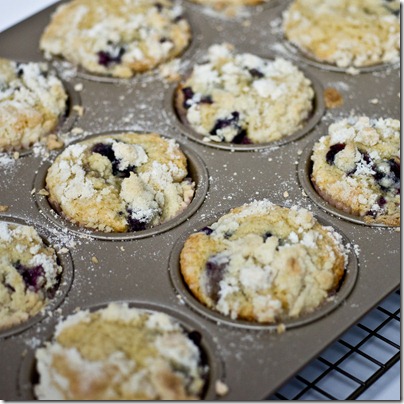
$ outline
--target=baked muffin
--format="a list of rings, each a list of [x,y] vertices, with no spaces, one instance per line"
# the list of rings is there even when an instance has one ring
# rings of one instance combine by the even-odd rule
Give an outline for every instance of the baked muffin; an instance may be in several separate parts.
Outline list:
[[[209,48],[206,63],[196,65],[187,79],[179,85],[176,95],[176,107],[181,119],[195,131],[209,141],[239,144],[262,143],[274,141],[291,135],[299,129],[312,112],[314,92],[311,83],[298,68],[286,60],[279,58],[269,61],[248,53],[238,54],[229,44],[213,45]]]
[[[40,40],[40,48],[45,52],[45,56],[50,57],[60,56],[92,73],[116,77],[127,78],[137,73],[147,71],[181,54],[187,47],[191,38],[190,26],[183,16],[181,7],[173,4],[170,0],[161,0],[157,2],[153,0],[74,0],[58,7]]]
[[[163,313],[145,311],[129,307],[125,304],[110,303],[107,308],[98,310],[94,312],[82,311],[70,316],[57,326],[53,340],[36,351],[37,369],[40,378],[39,384],[35,386],[35,394],[39,400],[187,400],[200,398],[205,383],[204,379],[208,369],[203,365],[201,352],[192,339],[192,331],[189,335],[175,320]]]
[[[62,83],[53,72],[50,71],[45,63],[22,63],[0,58],[0,151],[7,151],[27,149],[56,128],[61,118],[66,113],[67,107],[66,103],[68,98]]]
[[[345,272],[347,256],[341,237],[332,228],[320,225],[311,213],[305,209],[296,207],[288,208],[275,205],[267,200],[253,202],[233,209],[211,225],[188,237],[180,254],[180,269],[185,282],[196,299],[209,308],[233,319],[271,324],[297,318],[316,309],[336,291]]]
[[[72,222],[83,227],[104,232],[130,232],[143,230],[163,223],[176,216],[188,206],[194,195],[195,183],[188,177],[186,157],[174,139],[168,140],[156,134],[125,133],[118,135],[105,135],[91,138],[69,146],[57,157],[47,172],[46,187],[49,193],[49,202],[59,213]]]
[[[312,157],[313,165],[311,176],[312,183],[317,191],[328,203],[345,212],[358,216],[370,223],[379,223],[394,226],[400,226],[400,121],[393,119],[371,119],[366,116],[345,118],[329,126],[328,135],[323,137],[314,145]]]
[[[41,311],[54,295],[59,284],[62,268],[58,265],[55,251],[50,247],[46,246],[34,228],[30,226],[0,222],[0,331],[24,322]]]
[[[308,55],[320,61],[335,65],[339,67],[363,67],[388,62],[395,62],[399,60],[400,54],[400,22],[398,17],[400,8],[399,0],[295,0],[283,14],[283,28],[286,38]]]

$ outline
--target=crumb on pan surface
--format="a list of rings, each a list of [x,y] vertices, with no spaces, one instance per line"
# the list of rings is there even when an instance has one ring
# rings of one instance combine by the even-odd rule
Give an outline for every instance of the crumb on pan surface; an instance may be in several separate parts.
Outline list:
[[[62,271],[62,267],[57,264],[57,258],[53,248],[46,246],[34,228],[30,226],[12,224],[0,221],[0,331],[24,322],[41,311],[53,296],[59,283]]]
[[[265,60],[249,53],[237,53],[230,44],[215,44],[209,48],[206,63],[196,64],[187,78],[179,85],[176,95],[176,107],[180,117],[197,133],[203,136],[209,141],[239,144],[263,143],[274,141],[293,134],[300,129],[313,110],[314,91],[310,81],[296,66],[284,59]]]
[[[80,226],[104,232],[130,232],[144,230],[165,222],[181,213],[194,198],[195,184],[188,174],[186,157],[175,140],[164,138],[157,134],[124,133],[126,134],[98,136],[67,147],[55,160],[48,170],[46,178],[46,186],[49,193],[49,201],[56,210],[70,221]]]
[[[87,310],[77,312],[58,324],[53,340],[35,352],[39,382],[35,387],[35,396],[42,400],[56,399],[79,400],[155,400],[159,399],[178,400],[188,400],[201,398],[208,369],[207,365],[202,363],[200,348],[193,341],[191,336],[174,319],[163,313],[145,311],[130,307],[126,304],[110,303],[106,308],[91,312]]]
[[[61,81],[48,68],[45,63],[22,63],[0,58],[0,151],[7,151],[27,149],[56,128],[61,118],[66,112],[68,96]]]
[[[75,0],[60,6],[53,15],[40,40],[40,47],[47,57],[60,56],[92,73],[123,78],[127,78],[139,73],[153,69],[162,63],[180,55],[189,45],[191,38],[191,27],[183,15],[182,6],[169,0],[154,1],[150,0]]]
[[[240,319],[262,323],[278,323],[310,312],[322,304],[337,289],[344,274],[347,261],[347,252],[341,237],[333,228],[320,225],[311,213],[305,209],[296,207],[287,208],[272,204],[267,200],[253,202],[233,209],[211,225],[188,237],[180,254],[180,269],[186,283],[193,294],[201,303],[214,310],[233,319]]]
[[[399,0],[388,1],[381,0],[295,0],[283,14],[283,28],[286,38],[292,43],[309,55],[320,61],[326,62],[341,67],[363,67],[388,62],[395,62],[399,60],[400,52],[400,21],[398,17],[400,8]]]
[[[335,122],[329,126],[328,135],[323,137],[314,145],[312,158],[313,164],[311,176],[312,183],[317,191],[327,202],[341,210],[363,218],[370,223],[380,223],[393,226],[400,226],[400,122],[395,119],[387,118],[371,119],[365,116],[353,116]]]

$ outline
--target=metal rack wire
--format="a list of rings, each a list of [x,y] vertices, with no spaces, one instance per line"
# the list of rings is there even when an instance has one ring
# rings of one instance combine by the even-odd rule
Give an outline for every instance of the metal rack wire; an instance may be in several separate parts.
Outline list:
[[[400,359],[400,293],[398,289],[383,301],[373,310],[302,370],[272,395],[267,399],[274,400],[355,400]]]

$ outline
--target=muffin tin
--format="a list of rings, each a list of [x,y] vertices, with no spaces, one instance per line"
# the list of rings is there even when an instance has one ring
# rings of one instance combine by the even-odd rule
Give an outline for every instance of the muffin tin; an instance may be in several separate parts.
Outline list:
[[[142,74],[126,81],[91,77],[60,61],[54,64],[62,78],[74,89],[79,82],[83,87],[75,99],[80,100],[85,114],[76,117],[74,131],[63,135],[65,142],[79,141],[89,135],[124,131],[155,132],[177,140],[189,159],[189,170],[197,185],[197,193],[192,204],[166,227],[158,226],[151,231],[128,234],[101,235],[73,228],[55,215],[41,193],[46,169],[59,151],[49,151],[36,147],[15,161],[10,154],[1,156],[0,204],[9,206],[8,210],[0,214],[0,220],[33,224],[56,251],[68,251],[72,264],[62,262],[71,283],[53,309],[23,327],[0,334],[0,354],[3,366],[0,378],[0,397],[7,400],[33,399],[34,367],[34,350],[51,337],[56,322],[79,308],[99,307],[113,301],[124,301],[140,308],[161,310],[171,315],[186,327],[200,333],[211,371],[204,399],[255,400],[265,398],[352,325],[388,294],[400,285],[400,235],[396,228],[366,225],[326,206],[310,187],[310,146],[325,133],[330,123],[353,112],[374,117],[400,118],[399,79],[398,66],[385,66],[353,75],[309,63],[285,43],[280,30],[281,16],[290,1],[269,0],[265,5],[248,8],[238,18],[227,18],[202,6],[182,1],[194,31],[194,42],[180,60],[180,73],[185,74],[194,63],[202,60],[210,44],[228,41],[240,51],[246,51],[268,58],[280,56],[292,61],[314,80],[316,92],[315,122],[308,129],[284,142],[240,148],[235,146],[200,142],[178,121],[172,102],[176,84],[165,82],[157,72]],[[229,209],[263,197],[283,206],[297,205],[310,209],[321,223],[330,224],[345,237],[350,246],[349,272],[333,301],[305,319],[286,325],[284,333],[273,326],[259,326],[223,319],[198,306],[186,290],[178,273],[178,255],[185,236],[211,222]],[[57,4],[0,34],[1,56],[16,60],[44,60],[38,48],[39,38]],[[343,107],[325,110],[322,90],[331,86],[343,94]],[[227,394],[215,389],[217,380],[229,387]]]

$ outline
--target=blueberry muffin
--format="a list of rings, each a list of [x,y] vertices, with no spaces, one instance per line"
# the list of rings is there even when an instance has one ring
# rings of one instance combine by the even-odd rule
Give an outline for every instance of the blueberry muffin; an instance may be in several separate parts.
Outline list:
[[[288,208],[275,205],[266,200],[253,202],[233,209],[211,225],[188,237],[180,254],[180,267],[182,275],[192,294],[203,304],[209,308],[233,319],[239,319],[254,322],[271,324],[299,317],[316,309],[336,291],[344,274],[347,261],[347,254],[340,235],[331,228],[320,225],[309,211],[296,207]]]
[[[202,363],[200,350],[193,340],[197,332],[188,333],[174,320],[165,314],[157,312],[149,312],[134,308],[130,308],[125,304],[110,303],[107,308],[98,310],[94,312],[80,311],[58,324],[53,340],[36,351],[37,369],[40,378],[39,384],[35,386],[35,395],[41,400],[188,400],[200,398],[205,383],[204,379],[208,369]]]
[[[313,166],[311,176],[312,183],[319,194],[329,203],[339,209],[362,218],[368,223],[379,223],[394,226],[400,226],[400,121],[393,119],[372,119],[362,116],[343,119],[330,125],[327,136],[322,137],[314,146],[312,156]]]
[[[46,178],[46,187],[49,193],[49,202],[55,209],[70,221],[83,227],[104,232],[130,232],[143,230],[163,223],[179,214],[187,207],[193,198],[195,185],[188,175],[186,157],[173,139],[169,140],[155,134],[125,133],[127,134],[98,136],[67,147],[55,160],[49,169]]]
[[[237,54],[229,44],[210,46],[208,53],[208,60],[204,63],[196,65],[187,79],[180,84],[176,94],[176,107],[181,119],[195,131],[209,141],[239,144],[264,143],[274,141],[291,135],[299,129],[312,112],[314,92],[310,81],[296,67],[286,60],[278,58],[272,61],[267,61],[254,55],[246,53]]]
[[[25,149],[29,147],[56,128],[61,118],[65,113],[67,108],[66,103],[68,98],[62,83],[53,72],[49,71],[47,65],[43,63],[22,63],[0,58],[0,152]]]
[[[59,284],[62,268],[58,265],[55,251],[50,247],[46,246],[34,228],[30,226],[11,224],[4,222],[0,222],[0,331],[24,322],[41,311],[54,295]]]
[[[190,26],[183,16],[181,6],[172,4],[171,0],[161,0],[157,2],[153,0],[74,0],[58,7],[40,40],[40,47],[47,57],[61,56],[72,63],[80,66],[92,73],[123,78],[128,78],[137,73],[147,71],[181,54],[188,46],[191,36]]]
[[[400,24],[399,17],[400,5],[399,0],[294,0],[290,7],[284,12],[283,27],[286,38],[308,55],[320,61],[335,65],[339,67],[363,67],[388,62],[395,62],[399,60],[400,52]]]

